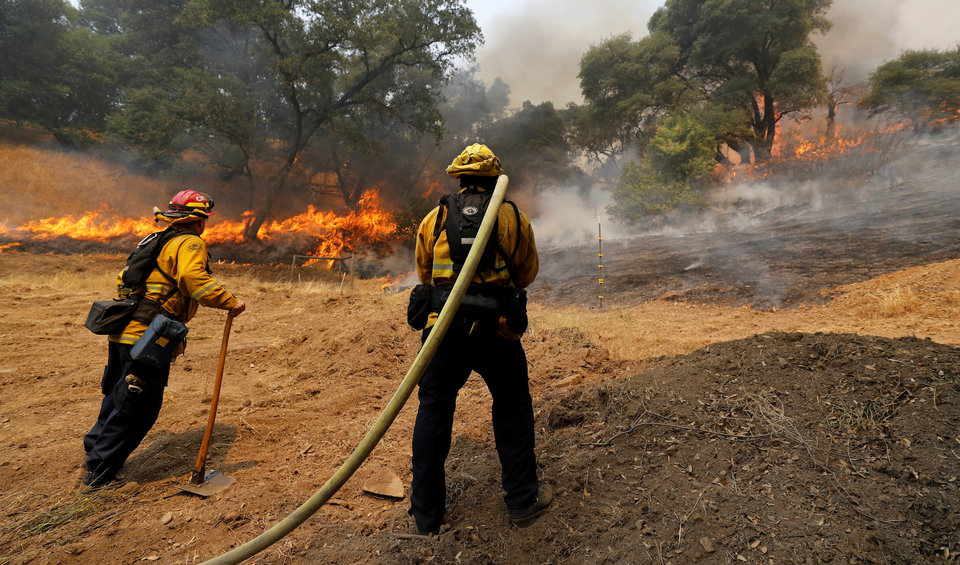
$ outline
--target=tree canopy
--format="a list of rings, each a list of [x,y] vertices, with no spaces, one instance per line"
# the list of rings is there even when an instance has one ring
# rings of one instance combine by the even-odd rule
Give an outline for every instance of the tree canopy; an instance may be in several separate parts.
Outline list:
[[[934,50],[906,51],[898,58],[879,66],[871,75],[869,81],[870,90],[866,96],[860,100],[859,105],[875,114],[890,111],[898,112],[911,121],[918,129],[946,123],[956,123],[960,118],[960,45],[956,49],[942,52]]]
[[[830,26],[824,15],[832,0],[784,0],[760,3],[753,0],[668,0],[648,21],[649,35],[635,42],[629,35],[614,36],[590,48],[581,60],[579,77],[586,105],[572,109],[571,139],[600,163],[613,163],[628,150],[636,150],[639,159],[650,161],[633,170],[634,181],[618,183],[618,193],[624,202],[646,200],[640,196],[627,198],[627,189],[651,190],[653,177],[679,188],[670,192],[686,192],[688,183],[698,183],[692,171],[701,171],[700,151],[687,155],[695,164],[650,155],[653,141],[669,121],[672,126],[666,137],[676,139],[680,130],[695,135],[699,147],[708,137],[717,149],[722,143],[741,151],[747,148],[759,159],[769,158],[776,137],[777,125],[783,116],[808,110],[817,104],[826,90],[819,57],[811,38],[813,33],[826,31]],[[657,206],[622,205],[619,216],[624,217],[624,210],[655,210]],[[696,114],[700,122],[696,129],[687,120],[682,126],[675,118]]]
[[[440,134],[442,121],[438,108],[443,83],[456,57],[469,57],[481,37],[471,13],[457,0],[391,0],[376,4],[354,0],[332,2],[241,0],[232,1],[190,0],[181,3],[169,1],[164,5],[181,10],[171,21],[164,46],[176,46],[176,67],[166,72],[162,80],[145,80],[142,87],[129,89],[122,110],[111,123],[123,137],[160,155],[190,147],[202,152],[229,176],[238,175],[246,179],[254,212],[246,236],[254,237],[261,223],[273,213],[273,206],[313,141],[327,139],[326,151],[312,153],[335,163],[349,153],[364,153],[377,145],[375,123]],[[150,62],[153,40],[127,45],[134,56]],[[142,38],[151,38],[149,22],[136,21],[133,12],[127,20]],[[347,204],[356,204],[359,194],[347,190],[343,195]],[[128,12],[139,0],[126,0]],[[326,169],[343,174],[338,166]]]
[[[110,50],[107,38],[93,33],[83,26],[78,11],[63,0],[0,0],[0,117],[36,125],[53,133],[60,142],[71,144],[81,142],[92,133],[102,132],[107,116],[116,102],[119,92],[115,76],[116,61],[109,57]]]

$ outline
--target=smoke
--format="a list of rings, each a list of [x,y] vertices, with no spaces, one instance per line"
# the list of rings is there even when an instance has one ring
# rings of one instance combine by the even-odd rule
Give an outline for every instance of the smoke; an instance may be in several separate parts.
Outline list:
[[[956,30],[956,22],[960,20],[960,3],[955,0],[835,0],[827,16],[833,23],[833,27],[825,36],[814,38],[822,57],[824,68],[828,70],[834,67],[845,72],[844,78],[851,83],[863,83],[878,65],[898,57],[904,50],[929,49],[945,50],[955,48],[960,40]]]
[[[623,237],[629,233],[624,226],[613,221],[606,213],[606,208],[610,201],[610,192],[596,187],[586,192],[576,187],[557,187],[535,196],[533,209],[537,210],[537,216],[531,219],[537,244],[540,248],[577,246],[589,244],[597,241],[599,231],[602,236],[612,238]]]
[[[480,67],[480,78],[489,85],[500,76],[511,88],[511,107],[518,107],[527,99],[535,104],[549,101],[558,107],[581,100],[578,77],[580,59],[590,46],[614,35],[629,32],[636,38],[646,35],[646,25],[651,15],[663,3],[652,0],[594,0],[590,2],[563,0],[531,0],[513,3],[467,0],[467,4],[473,11],[484,34],[485,44],[478,50],[477,61]]]
[[[526,99],[535,104],[550,100],[557,107],[582,100],[577,77],[580,59],[590,46],[618,34],[630,32],[636,40],[647,34],[647,22],[655,10],[663,5],[663,1],[596,0],[587,4],[581,1],[559,0],[530,0],[510,3],[487,0],[467,0],[467,5],[472,9],[484,35],[485,43],[478,51],[479,78],[489,85],[499,76],[511,87],[511,107],[519,107]],[[955,0],[835,0],[827,16],[833,23],[833,28],[823,36],[813,37],[822,55],[825,70],[835,66],[844,72],[845,80],[855,83],[863,82],[879,64],[897,57],[905,50],[930,48],[943,50],[955,47],[960,39],[956,31],[956,22],[960,20],[960,3]]]

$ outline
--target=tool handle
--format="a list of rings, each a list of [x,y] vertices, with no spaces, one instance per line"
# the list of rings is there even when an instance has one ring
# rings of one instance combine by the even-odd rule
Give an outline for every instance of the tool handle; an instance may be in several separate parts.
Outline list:
[[[228,344],[229,336],[232,324],[233,316],[228,314],[225,324],[219,358],[217,372],[207,425],[193,473],[191,477],[191,483],[196,484],[202,484],[205,474],[205,464],[216,416],[217,409]]]

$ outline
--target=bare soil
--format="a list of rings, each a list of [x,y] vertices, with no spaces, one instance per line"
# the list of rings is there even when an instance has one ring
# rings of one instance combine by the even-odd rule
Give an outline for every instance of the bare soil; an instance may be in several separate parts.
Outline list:
[[[904,180],[849,192],[825,207],[832,215],[782,205],[743,229],[707,232],[681,228],[605,244],[605,313],[596,306],[595,249],[543,249],[543,274],[531,291],[531,329],[525,338],[536,417],[540,473],[558,494],[549,512],[527,529],[510,526],[503,506],[486,389],[472,378],[461,394],[448,471],[448,522],[438,537],[409,538],[408,502],[365,495],[363,483],[386,470],[410,485],[410,439],[417,399],[412,398],[370,458],[338,494],[299,529],[251,560],[258,563],[932,563],[955,563],[960,552],[960,327],[952,318],[960,300],[960,249],[957,245],[958,160],[942,158]],[[182,493],[177,486],[188,481],[207,417],[224,315],[204,309],[192,324],[188,352],[175,364],[159,421],[120,474],[137,488],[78,493],[83,436],[96,418],[106,346],[82,326],[89,303],[108,294],[122,256],[37,253],[14,250],[0,251],[0,563],[193,563],[213,557],[255,537],[299,506],[339,467],[383,409],[419,349],[419,335],[404,324],[406,294],[359,283],[315,293],[285,282],[284,268],[218,265],[215,272],[250,305],[235,322],[208,467],[237,478],[236,484],[208,500]],[[547,324],[552,315],[574,308],[612,321],[631,316],[635,327],[670,324],[686,354],[612,353],[594,326]],[[745,305],[765,316],[732,339],[716,320],[739,326]],[[878,297],[895,297],[899,289],[910,289],[899,309],[878,313]],[[958,156],[957,143],[946,140],[936,148]]]

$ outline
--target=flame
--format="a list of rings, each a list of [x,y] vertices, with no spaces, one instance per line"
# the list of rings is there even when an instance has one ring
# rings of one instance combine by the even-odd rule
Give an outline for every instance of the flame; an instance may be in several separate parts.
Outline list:
[[[305,212],[287,219],[266,222],[258,229],[257,238],[264,241],[276,240],[288,234],[303,234],[316,238],[316,244],[307,254],[322,257],[338,257],[345,251],[353,250],[356,243],[372,243],[388,241],[396,231],[397,225],[392,215],[381,208],[378,191],[371,189],[364,193],[359,202],[359,211],[352,211],[345,215],[316,210],[311,204]],[[204,234],[204,239],[209,242],[242,242],[244,232],[254,212],[248,211],[243,214],[247,219],[243,221],[223,221],[208,227]]]
[[[767,161],[749,165],[734,167],[726,171],[725,181],[729,183],[734,182],[739,174],[753,180],[762,179],[774,173],[778,165],[791,161],[810,163],[826,162],[831,159],[850,154],[855,148],[859,148],[860,155],[879,150],[871,143],[867,143],[874,137],[883,134],[894,133],[910,126],[909,122],[904,121],[882,130],[872,131],[855,136],[841,136],[841,127],[837,125],[833,136],[822,135],[813,139],[801,139],[794,130],[777,137],[771,151],[771,158]]]
[[[4,244],[0,245],[0,253],[4,252],[5,251],[16,247],[20,245],[20,242],[11,242],[13,243]]]
[[[383,277],[384,282],[380,285],[379,289],[379,293],[382,294],[390,287],[398,284],[404,279],[406,275],[401,275],[394,278],[387,276]]]
[[[143,217],[139,219],[124,218],[113,213],[108,207],[104,206],[100,211],[90,211],[79,216],[69,215],[58,218],[54,217],[31,221],[16,228],[17,231],[33,233],[32,239],[39,240],[49,240],[62,236],[80,240],[89,240],[105,242],[117,237],[133,234],[142,237],[157,230],[153,218]]]
[[[375,245],[389,242],[395,236],[397,225],[392,214],[382,209],[378,191],[372,189],[365,192],[359,201],[358,210],[342,215],[332,212],[319,211],[311,205],[306,212],[286,219],[264,222],[257,233],[259,240],[278,242],[292,241],[290,236],[313,239],[307,254],[322,257],[338,257],[361,246]],[[78,216],[72,215],[34,220],[12,229],[0,223],[0,235],[9,236],[28,234],[30,240],[51,240],[59,237],[106,242],[118,237],[133,235],[142,237],[159,229],[153,218],[144,217],[137,219],[123,218],[104,205],[100,210],[90,211]],[[203,237],[208,243],[226,242],[242,243],[244,233],[253,217],[253,212],[244,212],[242,221],[222,220],[208,225]]]
[[[428,190],[423,194],[423,198],[428,198],[432,195],[439,192],[443,191],[444,189],[443,183],[439,181],[435,181],[430,183]]]

